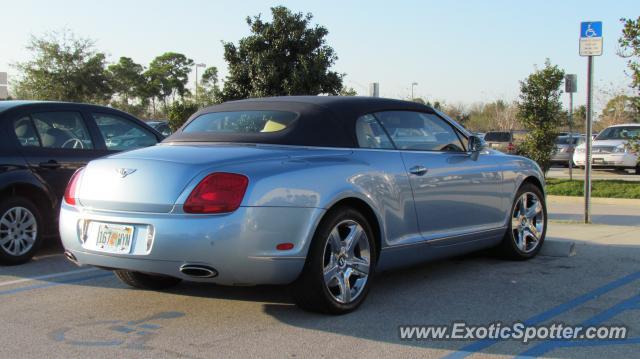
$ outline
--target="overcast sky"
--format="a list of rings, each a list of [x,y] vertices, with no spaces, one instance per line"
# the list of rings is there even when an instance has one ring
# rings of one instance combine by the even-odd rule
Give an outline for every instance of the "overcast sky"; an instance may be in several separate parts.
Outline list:
[[[232,1],[155,1],[113,0],[96,2],[84,1],[69,1],[1,0],[2,28],[0,39],[0,71],[14,72],[8,64],[29,59],[29,52],[25,48],[30,35],[40,35],[48,31],[68,28],[78,35],[94,39],[98,49],[107,53],[110,61],[115,62],[121,56],[128,56],[145,65],[154,57],[167,51],[181,52],[198,62],[218,67],[224,77],[226,72],[221,41],[236,41],[248,34],[245,16],[262,13],[268,20],[271,6],[284,5],[295,11],[313,12],[315,22],[329,28],[328,42],[336,51],[339,58],[334,69],[346,74],[345,83],[362,95],[367,95],[369,82],[379,82],[381,95],[385,97],[404,98],[410,96],[410,83],[416,81],[415,96],[467,104],[498,99],[512,100],[517,98],[520,81],[547,58],[567,71],[578,75],[579,90],[575,102],[580,105],[585,100],[586,59],[578,55],[579,22],[587,20],[603,20],[604,55],[595,59],[595,79],[599,88],[624,89],[630,83],[625,71],[625,60],[616,56],[617,40],[621,32],[620,18],[640,16],[639,0],[593,1],[500,1],[494,0],[470,1],[284,1],[276,2],[252,0]]]

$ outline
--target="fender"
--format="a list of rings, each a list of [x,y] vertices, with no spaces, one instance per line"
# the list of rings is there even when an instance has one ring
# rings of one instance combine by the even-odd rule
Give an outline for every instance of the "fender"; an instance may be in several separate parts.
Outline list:
[[[544,174],[536,162],[528,158],[517,156],[508,156],[509,160],[505,164],[503,170],[503,187],[502,191],[505,202],[504,204],[506,209],[504,222],[505,226],[508,224],[511,207],[515,198],[516,193],[518,189],[524,182],[528,178],[532,177],[536,179],[540,182],[543,196],[546,196]]]

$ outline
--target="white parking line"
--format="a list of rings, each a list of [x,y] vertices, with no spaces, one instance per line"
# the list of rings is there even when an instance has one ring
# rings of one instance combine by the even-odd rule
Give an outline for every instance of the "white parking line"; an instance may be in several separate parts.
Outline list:
[[[31,281],[35,281],[49,279],[53,278],[62,277],[74,274],[78,274],[91,272],[100,271],[100,269],[94,268],[89,268],[87,269],[82,269],[63,272],[55,273],[44,275],[38,276],[9,281],[4,282],[0,282],[0,287],[13,285],[27,282]]]

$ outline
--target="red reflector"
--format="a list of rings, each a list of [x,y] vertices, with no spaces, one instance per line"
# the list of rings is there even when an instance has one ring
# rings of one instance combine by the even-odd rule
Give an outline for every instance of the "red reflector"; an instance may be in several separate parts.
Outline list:
[[[80,168],[74,173],[69,182],[65,190],[64,196],[64,200],[67,204],[74,205],[76,204],[76,196],[78,188],[78,183],[82,175],[84,168]]]
[[[293,243],[281,243],[276,246],[277,251],[278,250],[289,250],[293,249],[294,245]]]
[[[183,206],[185,213],[226,213],[235,211],[240,205],[244,196],[248,183],[248,178],[243,175],[231,173],[224,173],[220,172],[211,174],[207,176],[196,186],[187,199]]]

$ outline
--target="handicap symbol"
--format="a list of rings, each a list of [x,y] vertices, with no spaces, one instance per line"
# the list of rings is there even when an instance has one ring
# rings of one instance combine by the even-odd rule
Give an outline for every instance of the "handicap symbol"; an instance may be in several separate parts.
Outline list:
[[[589,38],[594,37],[598,36],[597,35],[596,31],[590,27],[593,25],[589,23],[588,25],[587,23],[587,28],[585,32],[585,36]]]
[[[150,349],[146,344],[151,339],[158,334],[158,330],[162,328],[161,326],[151,322],[154,321],[178,318],[186,315],[181,312],[162,312],[138,320],[130,321],[106,320],[87,323],[71,327],[60,328],[49,333],[49,338],[55,341],[77,346],[95,347],[119,346],[131,349]]]

